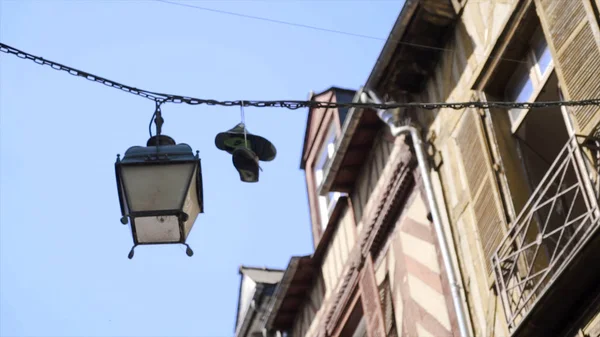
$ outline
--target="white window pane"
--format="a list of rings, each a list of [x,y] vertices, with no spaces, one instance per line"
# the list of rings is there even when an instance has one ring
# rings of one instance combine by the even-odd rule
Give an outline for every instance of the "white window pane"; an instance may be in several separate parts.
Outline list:
[[[538,65],[540,72],[542,76],[546,73],[550,66],[552,59],[551,53],[546,41],[541,31],[538,36],[539,36],[533,48],[534,50],[536,61]]]
[[[177,216],[153,216],[149,217],[134,218],[134,224],[138,242],[141,243],[155,243],[176,242],[180,241],[180,235]]]
[[[367,336],[367,331],[366,320],[364,316],[362,316],[360,321],[358,325],[352,335],[352,337],[362,337]]]
[[[328,214],[330,215],[332,213],[339,198],[340,194],[339,192],[330,192],[328,195],[329,199],[328,204]]]
[[[331,124],[330,129],[329,127],[328,133],[321,148],[318,158],[315,164],[315,169],[322,169],[326,164],[330,158],[332,158],[335,152],[335,148],[336,134],[334,124]]]
[[[184,201],[184,205],[183,210],[188,216],[188,220],[184,224],[184,233],[186,240],[198,215],[200,211],[198,196],[197,185],[196,176],[197,178],[197,168],[194,172],[193,179],[187,195]]]
[[[519,102],[524,102],[529,101],[534,91],[533,83],[531,77],[527,75],[519,85],[517,90],[517,94],[514,100],[514,101]]]
[[[520,116],[527,112],[529,110],[523,109],[510,109],[509,112],[511,123],[515,123],[519,120]]]
[[[325,143],[328,144],[335,143],[336,138],[336,134],[335,125],[332,123],[329,128],[327,138]]]
[[[183,200],[189,183],[192,172],[195,168],[196,164],[191,163],[187,164],[162,165],[152,166],[122,166],[122,177],[126,194],[131,212],[159,210],[168,210],[181,209]]]
[[[333,156],[335,152],[335,145],[334,143],[330,143],[327,145],[328,159],[331,159]]]
[[[325,149],[327,148],[323,148],[319,154],[319,156],[317,161],[315,164],[315,169],[319,170],[324,168],[325,165],[328,159],[328,151]]]
[[[552,58],[550,50],[547,45],[543,50],[542,53],[538,56],[536,55],[541,74],[544,76],[548,70],[552,61]]]
[[[317,170],[315,173],[315,181],[317,186],[321,186],[320,185],[323,180],[323,171],[321,170]]]
[[[328,205],[327,198],[323,196],[319,196],[319,211],[321,219],[321,224],[323,231],[327,226],[327,222],[328,224],[329,218]]]

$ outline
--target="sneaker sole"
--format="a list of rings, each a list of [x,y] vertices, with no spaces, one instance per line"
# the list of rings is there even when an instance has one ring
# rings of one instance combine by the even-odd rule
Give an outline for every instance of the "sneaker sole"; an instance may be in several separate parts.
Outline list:
[[[263,137],[254,135],[247,135],[247,140],[253,152],[256,153],[260,161],[272,161],[276,156],[277,152],[275,147]],[[231,139],[235,138],[239,138],[243,139],[243,135],[235,136],[224,132],[217,134],[215,140],[215,144],[217,148],[228,153],[232,154],[236,147],[230,146],[226,143]],[[264,146],[259,146],[256,144],[267,144]],[[240,146],[243,146],[243,140]]]
[[[239,156],[233,156],[233,163],[240,176],[240,180],[244,182],[252,183],[254,182],[258,182],[259,178],[258,173],[255,173],[249,170],[241,169],[237,168],[240,167],[246,166],[249,162],[253,164],[255,163],[251,158]]]

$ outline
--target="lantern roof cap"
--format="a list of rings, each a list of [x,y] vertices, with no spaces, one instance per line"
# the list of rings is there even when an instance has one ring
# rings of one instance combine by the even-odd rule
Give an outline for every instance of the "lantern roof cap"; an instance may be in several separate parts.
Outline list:
[[[129,164],[146,162],[150,159],[154,160],[159,159],[171,161],[193,161],[198,159],[196,155],[194,155],[192,148],[187,144],[182,143],[175,145],[144,146],[135,146],[131,147],[126,151],[122,160],[121,161],[122,164]]]

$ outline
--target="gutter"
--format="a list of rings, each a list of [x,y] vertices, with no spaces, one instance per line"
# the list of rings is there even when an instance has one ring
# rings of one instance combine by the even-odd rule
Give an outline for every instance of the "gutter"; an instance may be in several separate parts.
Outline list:
[[[457,323],[461,337],[470,337],[468,321],[468,316],[462,304],[461,287],[457,276],[460,272],[452,262],[450,250],[442,223],[438,204],[434,194],[433,186],[431,180],[429,164],[423,146],[423,142],[419,131],[415,126],[406,125],[396,126],[394,114],[390,113],[386,110],[379,110],[378,115],[390,128],[393,136],[397,137],[404,134],[410,134],[417,159],[426,195],[430,210],[444,265],[448,278],[453,304],[457,318]],[[369,95],[364,94],[362,100],[367,102],[370,101],[381,105],[381,100],[369,89]]]

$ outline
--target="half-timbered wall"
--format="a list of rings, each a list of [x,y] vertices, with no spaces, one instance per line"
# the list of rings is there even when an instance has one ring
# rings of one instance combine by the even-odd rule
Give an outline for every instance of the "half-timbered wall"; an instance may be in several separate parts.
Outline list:
[[[324,261],[322,266],[322,270],[325,286],[325,297],[327,298],[335,288],[340,277],[350,252],[356,241],[356,230],[354,227],[354,223],[352,213],[350,208],[346,207],[341,216],[337,227],[324,257]]]
[[[456,335],[456,326],[451,299],[433,226],[431,222],[427,219],[428,209],[419,189],[414,189],[408,200],[404,210],[395,222],[394,229],[385,245],[381,255],[375,263],[375,277],[379,289],[384,323],[385,336],[442,336],[446,337]]]
[[[374,201],[371,196],[379,184],[378,183],[394,147],[394,140],[390,138],[389,132],[384,129],[378,134],[371,151],[361,170],[361,173],[355,185],[354,190],[351,195],[352,204],[354,208],[355,216],[358,222],[357,227],[359,234],[362,228],[362,221],[363,215],[369,213],[364,210],[369,210]]]
[[[386,182],[380,179],[383,172],[394,149],[394,140],[383,129],[379,134],[357,180],[354,191],[351,195],[351,202],[342,212],[337,224],[329,224],[337,227],[326,250],[321,268],[322,280],[311,287],[312,302],[308,301],[303,304],[295,321],[293,329],[293,336],[309,336],[316,330],[329,301],[340,285],[341,276],[347,267],[348,258],[350,253],[357,241],[362,227],[362,221],[363,215],[368,213],[374,203],[373,196],[378,194],[373,192],[382,188]],[[318,292],[317,287],[323,291],[322,299],[314,299]],[[356,222],[360,223],[356,227]]]
[[[307,336],[308,332],[316,329],[319,319],[322,314],[323,305],[335,290],[344,268],[350,252],[354,246],[356,239],[356,229],[354,224],[353,215],[350,207],[346,206],[343,211],[324,256],[320,272],[321,277],[315,280],[309,292],[309,295],[306,300],[302,305],[296,318],[293,329],[293,336]]]
[[[322,277],[316,278],[297,315],[292,330],[292,336],[313,336],[321,317],[324,311],[322,310],[325,297],[325,285]]]
[[[453,260],[460,261],[461,281],[467,302],[470,323],[475,336],[509,336],[501,304],[493,290],[490,259],[506,230],[510,215],[503,205],[501,173],[502,165],[496,161],[499,154],[495,152],[482,111],[473,108],[464,110],[442,109],[438,111],[415,111],[413,116],[423,125],[429,125],[428,138],[434,146],[429,151],[434,154],[434,183],[446,214],[442,216],[445,228],[456,250]],[[472,90],[481,79],[502,33],[518,5],[528,1],[533,1],[551,51],[556,71],[566,99],[596,98],[600,92],[600,76],[595,76],[600,66],[600,30],[593,6],[599,7],[598,0],[455,0],[456,5],[462,7],[461,15],[422,93],[411,99],[426,102],[456,102],[476,100],[482,97]],[[383,322],[387,328],[393,315],[397,335],[425,335],[448,336],[456,332],[451,300],[433,226],[427,218],[425,201],[417,187],[396,224],[389,240],[377,261],[373,261],[376,284],[380,287]],[[390,157],[395,155],[394,141],[383,128],[379,133],[350,195],[351,202],[343,211],[323,260],[319,277],[314,283],[296,318],[292,332],[293,337],[317,335],[320,324],[347,265],[349,254],[361,233],[363,222],[375,204],[375,197],[386,182],[382,175]],[[570,109],[576,131],[587,135],[600,121],[600,111],[596,105]]]

